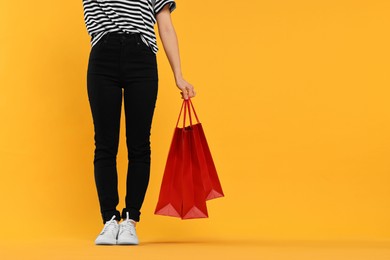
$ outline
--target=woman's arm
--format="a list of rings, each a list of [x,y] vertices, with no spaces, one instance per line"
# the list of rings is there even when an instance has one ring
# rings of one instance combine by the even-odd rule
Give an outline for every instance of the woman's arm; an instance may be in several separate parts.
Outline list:
[[[160,37],[166,54],[173,72],[177,87],[181,90],[182,98],[186,99],[194,97],[196,93],[192,85],[185,80],[182,75],[179,50],[178,46],[178,42],[175,30],[172,23],[169,8],[169,4],[166,4],[160,12],[156,16],[157,23]]]

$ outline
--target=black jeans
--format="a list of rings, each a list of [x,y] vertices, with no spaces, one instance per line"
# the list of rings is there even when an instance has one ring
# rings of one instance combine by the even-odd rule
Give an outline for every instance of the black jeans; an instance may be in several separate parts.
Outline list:
[[[93,118],[95,147],[94,154],[94,174],[101,214],[104,223],[114,215],[118,221],[122,218],[126,218],[127,211],[130,218],[136,221],[140,220],[141,208],[149,182],[151,154],[150,141],[151,124],[154,112],[158,89],[158,76],[156,56],[150,48],[142,42],[139,34],[115,33],[107,33],[91,49],[88,63],[87,80],[88,97]],[[128,168],[127,172],[125,206],[121,213],[116,209],[119,202],[118,189],[118,181],[116,163],[119,141],[122,96],[123,94],[126,128],[126,142],[128,154]]]

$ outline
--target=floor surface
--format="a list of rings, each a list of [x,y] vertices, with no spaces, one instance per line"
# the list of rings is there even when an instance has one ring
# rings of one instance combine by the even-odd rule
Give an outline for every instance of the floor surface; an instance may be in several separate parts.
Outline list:
[[[390,244],[382,242],[355,242],[307,241],[248,241],[240,240],[234,241],[230,240],[206,241],[141,241],[141,244],[136,246],[98,246],[94,245],[93,241],[80,239],[60,238],[49,240],[38,240],[26,242],[16,241],[2,241],[0,248],[0,259],[4,260],[9,259],[103,259],[114,259],[111,257],[121,257],[118,259],[157,259],[162,260],[167,259],[172,260],[179,259],[194,260],[214,259],[223,260],[231,259],[294,260],[386,260],[390,260]]]

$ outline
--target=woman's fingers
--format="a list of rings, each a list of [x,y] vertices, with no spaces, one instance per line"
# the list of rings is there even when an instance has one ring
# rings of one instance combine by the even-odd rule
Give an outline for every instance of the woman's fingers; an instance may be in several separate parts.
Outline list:
[[[196,94],[194,89],[192,85],[190,84],[189,83],[186,87],[187,95],[187,97],[191,98],[195,97]]]
[[[177,82],[177,85],[182,92],[180,92],[183,98],[187,100],[189,98],[195,97],[196,93],[192,85],[183,79],[181,79],[181,80]]]
[[[188,93],[189,91],[189,95],[191,98],[195,96],[195,92],[192,85],[190,85],[189,88]]]
[[[188,98],[188,93],[187,95],[185,90],[184,92],[180,92],[182,96],[182,100],[183,98],[187,100]]]

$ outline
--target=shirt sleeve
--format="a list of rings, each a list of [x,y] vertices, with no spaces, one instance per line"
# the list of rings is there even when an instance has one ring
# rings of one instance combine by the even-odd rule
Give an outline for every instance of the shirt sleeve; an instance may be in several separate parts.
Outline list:
[[[156,0],[154,7],[154,11],[155,15],[162,10],[165,5],[168,4],[169,4],[169,9],[172,14],[172,11],[176,9],[176,2],[173,0]]]

